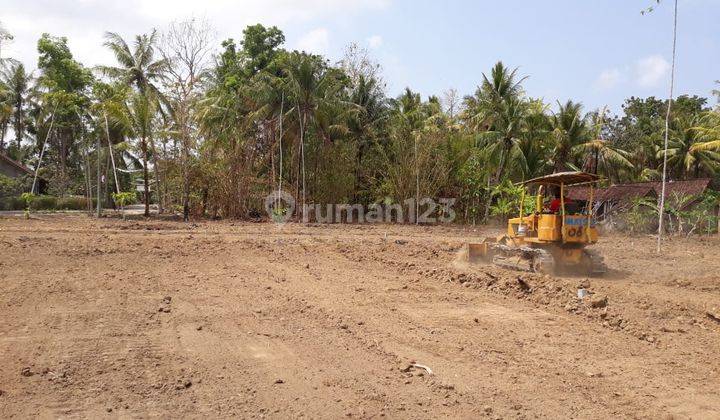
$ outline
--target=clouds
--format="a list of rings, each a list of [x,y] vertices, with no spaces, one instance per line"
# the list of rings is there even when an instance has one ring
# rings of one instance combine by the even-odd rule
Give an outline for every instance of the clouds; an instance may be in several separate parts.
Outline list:
[[[392,0],[244,0],[240,2],[233,0],[50,0],[3,0],[1,22],[15,37],[14,42],[2,51],[3,57],[12,56],[19,59],[31,68],[36,66],[37,58],[36,42],[44,31],[57,36],[66,36],[74,56],[88,66],[112,62],[112,55],[102,45],[104,31],[115,31],[127,39],[137,34],[149,32],[153,28],[162,29],[173,21],[194,17],[206,19],[217,30],[219,39],[230,37],[239,38],[244,27],[258,22],[267,26],[276,25],[287,33],[305,33],[298,39],[287,38],[288,46],[300,48],[315,52],[326,52],[330,43],[330,34],[323,21],[331,21],[341,17],[351,18],[363,13],[373,13],[385,10]]]
[[[327,55],[331,47],[330,42],[331,42],[330,31],[324,27],[319,27],[307,32],[299,38],[294,47],[299,50],[319,54]],[[369,49],[374,50],[378,50],[383,44],[383,40],[382,36],[376,34],[366,38],[366,43]]]
[[[329,31],[325,28],[316,28],[306,33],[298,40],[296,49],[303,51],[319,54],[326,54],[330,45],[329,36]]]
[[[664,86],[668,81],[671,64],[661,55],[657,54],[644,57],[639,59],[632,64],[621,68],[617,67],[605,69],[598,75],[593,85],[597,91],[608,91],[620,87],[627,88],[628,83],[632,86],[644,89],[655,89]]]
[[[367,41],[368,45],[370,49],[377,49],[382,46],[383,42],[383,38],[379,35],[373,35],[369,37],[368,36]]]
[[[283,25],[296,21],[305,21],[345,14],[353,14],[364,11],[382,10],[389,5],[389,0],[246,0],[240,2],[233,0],[208,0],[199,2],[195,0],[131,0],[126,2],[134,5],[129,7],[138,9],[142,15],[155,19],[181,19],[191,15],[207,15],[215,20],[220,18],[236,22],[240,21],[245,24],[259,21],[268,22],[278,25]],[[116,2],[126,3],[122,0],[112,0]],[[99,0],[85,0],[93,3]]]
[[[594,86],[599,90],[609,90],[615,87],[621,81],[623,77],[621,71],[616,68],[610,68],[602,71],[596,80]]]
[[[652,88],[657,87],[663,83],[668,79],[671,64],[660,55],[655,55],[643,58],[638,61],[635,66],[636,79],[639,86],[646,88]]]

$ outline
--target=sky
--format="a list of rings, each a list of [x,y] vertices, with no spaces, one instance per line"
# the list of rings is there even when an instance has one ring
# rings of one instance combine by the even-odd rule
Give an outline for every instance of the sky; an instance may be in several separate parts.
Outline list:
[[[406,86],[427,96],[455,88],[460,95],[471,94],[498,59],[528,78],[524,83],[527,95],[552,103],[570,99],[582,102],[587,111],[607,106],[614,112],[619,112],[626,97],[668,96],[672,43],[672,0],[662,0],[652,13],[641,15],[641,10],[653,5],[656,0],[516,0],[512,1],[466,0],[234,0],[3,0],[0,23],[15,36],[13,42],[0,51],[1,56],[18,58],[32,69],[37,65],[36,42],[43,32],[66,37],[74,56],[86,66],[114,63],[113,57],[102,45],[104,31],[114,31],[127,38],[156,29],[161,30],[173,21],[195,17],[207,20],[216,29],[217,45],[225,38],[241,39],[243,27],[256,23],[278,26],[286,35],[286,48],[325,54],[333,62],[339,60],[348,44],[354,42],[367,48],[382,67],[389,94],[396,97]],[[676,94],[694,94],[710,98],[720,76],[720,33],[717,29],[720,0],[679,0],[676,82]]]

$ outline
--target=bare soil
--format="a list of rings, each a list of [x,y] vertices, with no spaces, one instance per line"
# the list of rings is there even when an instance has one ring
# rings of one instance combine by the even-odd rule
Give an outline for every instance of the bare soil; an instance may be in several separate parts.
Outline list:
[[[653,237],[605,235],[597,246],[612,270],[603,278],[555,277],[516,272],[490,266],[468,266],[457,255],[463,243],[493,232],[461,227],[368,226],[209,222],[186,224],[176,222],[96,220],[84,216],[46,215],[27,221],[17,218],[0,219],[0,408],[2,418],[113,417],[372,418],[720,418],[720,237],[673,238],[666,243],[662,256],[655,255]],[[594,293],[579,300],[579,287]]]

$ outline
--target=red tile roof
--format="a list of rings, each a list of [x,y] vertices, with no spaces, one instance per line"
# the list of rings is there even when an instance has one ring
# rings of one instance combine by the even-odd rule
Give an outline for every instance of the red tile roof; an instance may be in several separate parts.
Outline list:
[[[651,181],[649,182],[642,182],[610,185],[610,187],[595,189],[594,196],[594,201],[606,201],[629,202],[636,198],[651,195],[659,198],[662,188],[662,183],[657,181]],[[671,197],[676,194],[685,196],[702,194],[709,187],[710,179],[704,178],[691,180],[669,181],[666,184],[666,198]],[[585,201],[589,196],[589,187],[569,187],[567,193],[569,199]]]
[[[672,196],[673,194],[686,195],[698,195],[703,193],[708,187],[711,180],[708,178],[701,178],[697,179],[675,181],[671,180],[666,183],[666,197]],[[657,196],[661,196],[662,187],[662,183],[658,181],[653,181],[649,182],[645,182],[628,184],[623,185],[650,185]]]
[[[631,201],[636,198],[643,197],[654,193],[651,186],[627,185],[621,184],[603,188],[597,188],[594,190],[593,201]],[[575,200],[586,201],[589,197],[589,187],[582,187],[574,188],[570,187],[567,193],[568,198]]]
[[[4,161],[11,166],[15,167],[21,171],[25,172],[30,175],[34,175],[34,172],[22,164],[12,159],[3,153],[0,152],[0,160]]]

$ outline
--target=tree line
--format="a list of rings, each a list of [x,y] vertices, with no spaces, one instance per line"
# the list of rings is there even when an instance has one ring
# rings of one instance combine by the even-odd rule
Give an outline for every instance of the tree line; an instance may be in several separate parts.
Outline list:
[[[2,59],[0,77],[0,150],[33,169],[41,162],[39,176],[48,183],[47,193],[56,196],[92,196],[99,182],[107,203],[140,185],[150,186],[139,197],[145,204],[156,203],[161,211],[177,211],[189,216],[247,218],[262,215],[264,196],[280,189],[294,196],[298,203],[400,203],[411,197],[456,197],[455,211],[463,222],[480,222],[504,211],[503,189],[515,182],[562,170],[583,170],[599,174],[612,183],[660,178],[666,99],[628,97],[619,116],[602,110],[586,110],[575,100],[553,103],[528,96],[522,87],[527,77],[500,61],[480,76],[477,89],[464,97],[454,89],[426,98],[407,87],[398,97],[388,97],[381,69],[365,48],[350,44],[341,60],[333,63],[323,56],[284,48],[285,35],[277,27],[248,26],[239,41],[228,39],[216,44],[214,31],[205,21],[188,20],[126,40],[116,33],[106,32],[104,46],[115,56],[115,63],[88,68],[74,58],[65,38],[45,34],[37,41],[38,65],[33,73],[13,58]],[[717,178],[720,161],[720,113],[703,97],[683,95],[672,102],[668,169],[669,179]]]

